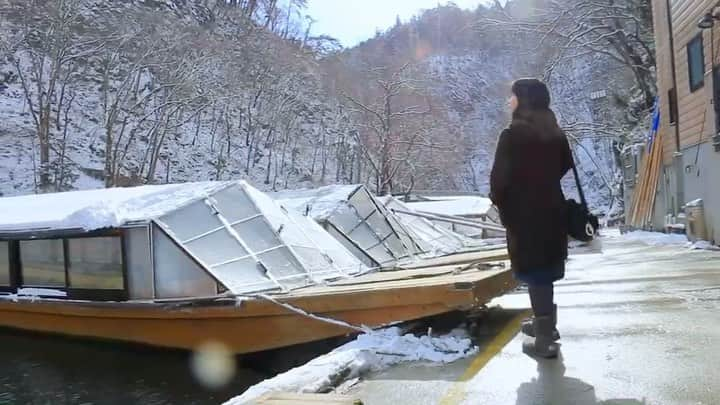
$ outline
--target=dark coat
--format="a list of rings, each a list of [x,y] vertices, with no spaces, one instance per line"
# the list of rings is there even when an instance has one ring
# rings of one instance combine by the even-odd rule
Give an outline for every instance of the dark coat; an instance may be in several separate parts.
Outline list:
[[[535,280],[539,283],[553,282],[564,277],[565,262],[568,255],[568,238],[567,209],[560,181],[574,164],[567,137],[558,126],[555,116],[550,110],[515,111],[510,127],[501,132],[491,175],[491,199],[498,208],[502,222],[506,228],[508,247],[513,268],[519,279],[531,283]]]

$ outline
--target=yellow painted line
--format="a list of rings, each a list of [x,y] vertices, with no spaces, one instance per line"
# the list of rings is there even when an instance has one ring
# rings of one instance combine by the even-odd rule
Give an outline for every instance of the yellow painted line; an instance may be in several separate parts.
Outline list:
[[[493,358],[515,337],[520,328],[522,321],[531,315],[531,311],[527,310],[517,315],[490,341],[482,352],[475,358],[464,372],[448,391],[444,397],[440,400],[440,405],[455,405],[461,403],[464,399],[465,389],[466,383],[474,377]]]

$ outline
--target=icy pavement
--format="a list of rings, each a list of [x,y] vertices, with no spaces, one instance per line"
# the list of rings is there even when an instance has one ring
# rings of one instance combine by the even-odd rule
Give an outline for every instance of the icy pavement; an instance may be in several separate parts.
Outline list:
[[[495,337],[482,342],[477,356],[445,366],[401,365],[372,375],[351,390],[369,404],[515,404],[589,405],[652,404],[720,404],[720,349],[720,252],[695,249],[681,237],[651,234],[620,235],[612,232],[603,239],[603,252],[572,255],[566,279],[556,288],[556,299],[559,305],[559,328],[562,335],[562,357],[558,360],[535,361],[521,353],[522,336],[516,335],[519,310],[530,306],[524,293],[506,295],[492,303],[503,307],[499,314],[506,313],[504,326],[492,327]],[[503,339],[503,330],[511,332]]]

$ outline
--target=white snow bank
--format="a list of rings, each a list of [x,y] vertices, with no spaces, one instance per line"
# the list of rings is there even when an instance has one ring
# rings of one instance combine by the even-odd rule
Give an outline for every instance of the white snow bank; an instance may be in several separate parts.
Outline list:
[[[683,234],[668,234],[656,232],[638,231],[634,231],[619,236],[620,238],[630,242],[640,242],[652,246],[669,246],[673,245],[682,246],[686,245],[688,241],[687,237]]]
[[[690,242],[686,245],[689,249],[696,250],[705,250],[720,251],[720,247],[714,245],[708,241],[702,240],[701,240],[694,242]]]
[[[25,231],[48,229],[80,229],[88,231],[105,228],[117,227],[125,223],[156,218],[193,201],[207,196],[220,189],[227,187],[232,182],[201,182],[180,184],[143,186],[130,188],[118,188],[78,191],[0,198],[0,211],[2,215],[0,222],[0,232]]]
[[[720,250],[720,247],[713,245],[711,242],[702,240],[692,242],[687,239],[686,235],[682,234],[668,234],[656,232],[638,231],[634,231],[621,235],[610,235],[614,238],[619,238],[629,242],[640,242],[652,246],[674,246],[683,247],[694,250]]]
[[[320,392],[336,386],[346,380],[355,378],[369,371],[377,371],[398,363],[417,361],[427,361],[441,363],[449,363],[476,353],[478,349],[472,343],[466,334],[455,332],[441,337],[402,335],[400,328],[392,327],[359,336],[355,340],[344,345],[299,367],[262,382],[250,388],[241,395],[228,401],[225,405],[235,405],[246,404],[269,392]]]

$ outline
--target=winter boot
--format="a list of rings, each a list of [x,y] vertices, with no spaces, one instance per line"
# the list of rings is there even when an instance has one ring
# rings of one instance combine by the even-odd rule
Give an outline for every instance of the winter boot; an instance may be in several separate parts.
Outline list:
[[[534,317],[524,320],[521,326],[521,332],[526,335],[531,337],[535,337],[535,331],[534,333],[533,323]],[[557,323],[557,305],[553,305],[553,310],[552,318],[553,324],[553,341],[557,341],[561,339],[559,332],[556,327]]]
[[[551,316],[541,316],[533,319],[534,338],[523,342],[523,352],[533,357],[552,358],[557,358],[559,350],[559,345],[553,341],[553,320]]]

